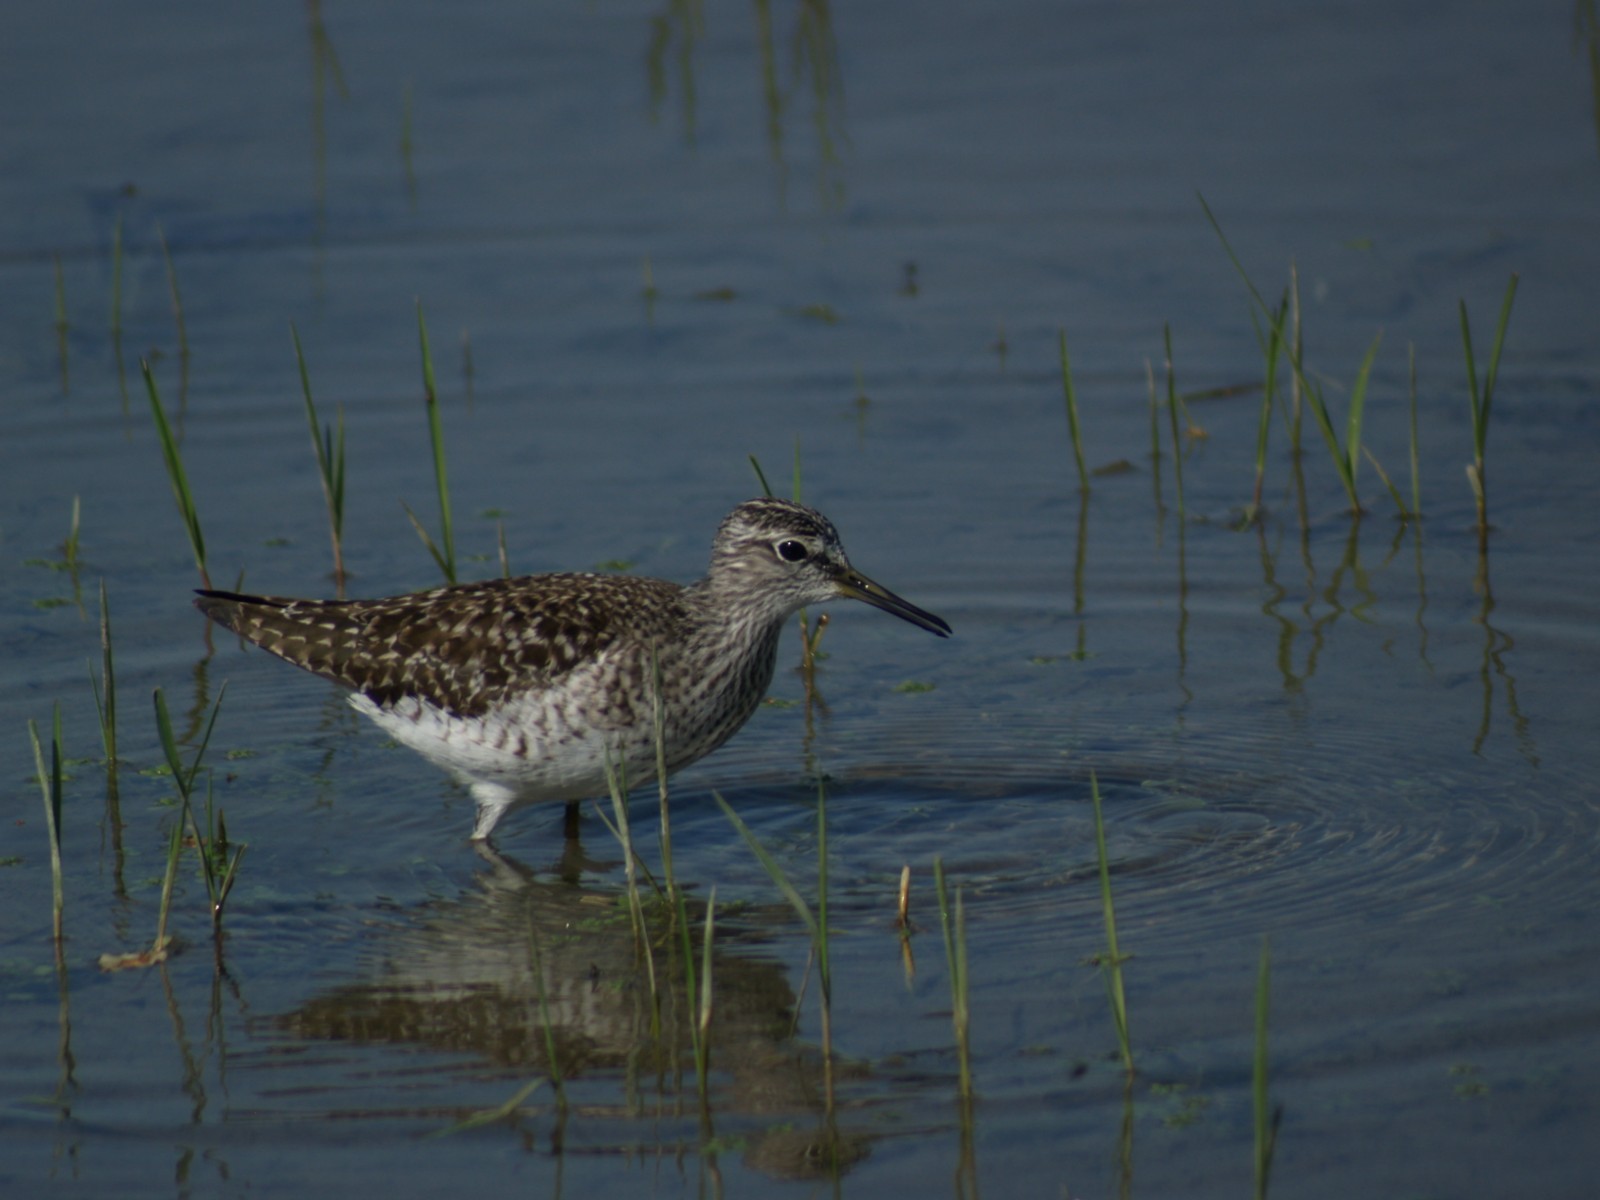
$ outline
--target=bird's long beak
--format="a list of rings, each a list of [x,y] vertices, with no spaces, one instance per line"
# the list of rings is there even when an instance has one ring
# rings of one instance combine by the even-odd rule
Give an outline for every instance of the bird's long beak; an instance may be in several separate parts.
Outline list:
[[[842,596],[858,599],[942,637],[952,636],[952,629],[943,619],[914,605],[851,568],[838,578],[837,587]]]

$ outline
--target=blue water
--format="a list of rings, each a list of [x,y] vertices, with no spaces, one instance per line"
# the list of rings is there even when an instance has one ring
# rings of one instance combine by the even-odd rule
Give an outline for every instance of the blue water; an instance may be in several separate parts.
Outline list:
[[[1277,1195],[1588,1195],[1594,1173],[1597,847],[1595,483],[1600,162],[1583,4],[1069,5],[506,6],[44,8],[13,13],[0,84],[0,564],[0,735],[12,749],[0,833],[0,1175],[8,1194],[439,1194],[471,1187],[647,1194],[1239,1195],[1252,1184],[1254,1005],[1263,938],[1271,945],[1271,1102],[1283,1107],[1270,1186]],[[438,376],[462,574],[523,572],[627,562],[636,573],[694,579],[719,517],[757,489],[749,454],[788,492],[798,449],[804,496],[833,516],[857,565],[956,627],[945,643],[863,608],[835,607],[809,717],[790,640],[769,706],[730,745],[673,784],[673,866],[699,906],[717,889],[710,1119],[700,1116],[680,978],[667,981],[667,1033],[648,1037],[616,843],[594,815],[564,854],[558,812],[520,814],[490,863],[465,846],[471,803],[443,777],[359,722],[330,687],[207,629],[186,601],[198,578],[164,472],[139,365],[145,358],[178,430],[217,585],[331,594],[327,528],[288,329],[297,328],[323,418],[343,410],[350,458],[344,546],[352,594],[388,594],[439,582],[400,505],[438,529],[417,342],[420,303]],[[1298,467],[1275,416],[1260,527],[1239,527],[1253,485],[1262,360],[1248,298],[1196,197],[1202,193],[1270,303],[1298,273],[1307,366],[1342,424],[1356,367],[1379,333],[1362,440],[1409,497],[1409,348],[1415,349],[1423,520],[1405,523],[1367,459],[1355,522],[1309,413]],[[207,777],[235,842],[249,843],[216,946],[194,858],[183,860],[172,923],[185,948],[163,969],[103,974],[96,959],[149,944],[173,810],[150,702],[160,687],[188,747],[226,680]],[[818,984],[804,928],[710,796],[727,796],[808,898],[816,894],[816,773],[826,774],[839,1168],[825,1168]],[[1480,554],[1464,467],[1471,454],[1458,302],[1467,301],[1481,372],[1511,273],[1520,280],[1491,415],[1489,552]],[[26,726],[61,704],[66,755],[64,968],[51,946],[49,857]],[[976,1106],[962,1122],[933,860],[961,890],[968,920]],[[1101,977],[1084,962],[1103,948],[1090,776],[1103,793],[1137,1074],[1125,1089]],[[110,595],[121,719],[120,829],[110,817],[92,688],[101,579]],[[1147,379],[1166,396],[1165,325],[1188,418],[1180,513],[1165,410],[1153,465]],[[563,1122],[547,1082],[509,1119],[429,1138],[549,1072],[548,1010],[572,1109]],[[1090,469],[1126,461],[1081,500],[1063,411],[1058,336],[1068,334]],[[911,964],[893,922],[901,866],[912,867]],[[645,860],[659,865],[653,796],[631,806]],[[78,569],[60,569],[75,497],[82,511]],[[120,226],[120,334],[110,327]],[[163,235],[184,314],[182,356]]]

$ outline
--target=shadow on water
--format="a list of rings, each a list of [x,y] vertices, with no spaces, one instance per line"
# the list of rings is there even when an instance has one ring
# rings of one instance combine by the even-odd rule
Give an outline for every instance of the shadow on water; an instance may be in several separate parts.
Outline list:
[[[596,1122],[616,1127],[609,1140],[585,1140],[584,1153],[715,1154],[713,1128],[741,1143],[744,1163],[776,1179],[800,1180],[831,1173],[819,1145],[830,1142],[843,1169],[869,1153],[873,1136],[826,1124],[819,1057],[793,1038],[796,999],[783,964],[761,955],[766,938],[748,913],[721,937],[712,954],[715,1080],[698,1134],[692,1032],[697,1002],[687,994],[676,933],[659,907],[649,909],[654,973],[642,966],[625,904],[616,890],[553,880],[491,850],[481,850],[485,863],[471,890],[454,900],[428,903],[383,925],[364,948],[365,978],[322,991],[271,1022],[278,1035],[304,1042],[433,1051],[468,1056],[474,1078],[487,1066],[560,1080],[592,1130]],[[314,1072],[271,1050],[251,1056],[254,1067],[286,1074],[278,1087],[321,1098],[338,1117],[345,1083],[325,1060]],[[553,1103],[518,1106],[504,1121],[530,1150],[546,1125],[551,1153],[562,1151],[565,1114]],[[393,1118],[439,1120],[449,1105],[425,1095],[403,1057],[393,1059],[391,1084],[409,1097]],[[350,1063],[363,1091],[371,1084],[366,1059]]]

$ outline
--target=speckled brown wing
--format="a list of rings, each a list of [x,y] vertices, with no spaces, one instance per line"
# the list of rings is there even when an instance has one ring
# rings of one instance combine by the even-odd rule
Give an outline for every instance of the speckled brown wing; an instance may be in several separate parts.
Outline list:
[[[647,640],[667,633],[682,616],[679,585],[660,580],[586,574],[555,574],[483,581],[379,600],[303,600],[202,590],[195,604],[206,616],[287,662],[361,692],[383,707],[409,696],[423,698],[457,716],[480,716],[516,693],[543,690],[580,663],[594,658],[619,639]]]

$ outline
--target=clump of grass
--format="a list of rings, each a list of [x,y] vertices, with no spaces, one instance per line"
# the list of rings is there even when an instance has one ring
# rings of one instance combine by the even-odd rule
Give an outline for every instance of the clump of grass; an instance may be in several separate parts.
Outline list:
[[[426,408],[441,523],[441,535],[437,544],[409,507],[403,506],[408,517],[448,582],[453,585],[457,580],[453,527],[441,417],[432,359],[421,301],[416,302]]]
[[[1465,299],[1460,300],[1459,309],[1464,351],[1468,376],[1474,458],[1467,468],[1467,476],[1475,499],[1480,549],[1486,549],[1489,529],[1487,513],[1487,487],[1485,473],[1485,457],[1491,405],[1506,333],[1520,276],[1514,272],[1510,277],[1499,314],[1487,369],[1480,389],[1472,342],[1470,324]]]
[[[1298,302],[1294,306],[1294,337],[1288,348],[1288,358],[1300,395],[1309,404],[1328,449],[1337,474],[1348,498],[1352,515],[1361,516],[1364,512],[1356,487],[1358,469],[1362,454],[1361,437],[1364,404],[1371,368],[1382,339],[1380,331],[1362,360],[1350,392],[1342,444],[1321,387],[1305,374],[1300,343]],[[1199,201],[1229,258],[1261,313],[1271,319],[1274,311],[1265,301],[1246,271],[1202,194]]]
[[[1326,443],[1340,481],[1346,493],[1352,515],[1359,516],[1365,512],[1357,492],[1357,474],[1362,451],[1361,438],[1365,398],[1372,365],[1382,340],[1381,331],[1376,337],[1363,358],[1351,389],[1347,407],[1345,436],[1342,445],[1334,427],[1329,408],[1319,385],[1305,378],[1298,361],[1291,360],[1301,380],[1303,393]]]
[[[147,361],[141,359],[141,367],[157,430],[168,475],[189,540],[203,587],[209,590],[212,585],[208,574],[205,544],[192,492],[187,477],[178,443],[167,420],[153,373]]]
[[[972,1075],[970,1060],[970,1017],[968,959],[964,904],[961,889],[956,888],[953,909],[949,898],[941,857],[934,860],[935,885],[949,975],[952,1003],[952,1020],[957,1048],[960,1098],[965,1101],[973,1097]]]
[[[59,954],[63,938],[64,893],[61,851],[61,815],[63,792],[63,760],[60,705],[58,701],[53,710],[50,760],[47,768],[36,724],[30,718],[28,728],[44,804],[52,877],[52,916],[53,938]]]
[[[336,425],[323,425],[319,420],[312,394],[306,362],[296,328],[291,321],[290,329],[308,422],[328,516],[336,585],[342,591],[346,576],[342,551],[342,527],[344,516],[346,469],[344,416],[342,406],[338,406]]]
[[[1127,1004],[1122,969],[1122,964],[1128,959],[1121,953],[1118,939],[1103,820],[1102,803],[1096,774],[1091,771],[1091,785],[1101,896],[1108,948],[1092,961],[1104,971],[1113,1022],[1125,1071],[1131,1079],[1135,1069],[1132,1055]]]
[[[225,683],[213,705],[192,761],[186,766],[179,751],[162,691],[158,687],[153,694],[158,731],[164,755],[179,792],[180,804],[178,826],[187,824],[197,851],[208,896],[214,932],[220,935],[224,906],[237,877],[237,870],[245,849],[242,845],[234,847],[230,857],[224,822],[214,812],[208,791],[206,809],[208,830],[203,836],[194,810],[193,797],[194,787],[226,690]]]
[[[1270,1105],[1268,1090],[1268,1016],[1270,993],[1270,942],[1264,936],[1258,970],[1255,1010],[1255,1045],[1252,1080],[1254,1130],[1255,1200],[1265,1200],[1278,1129],[1282,1114],[1281,1105],[1275,1109]]]
[[[1079,482],[1079,492],[1086,495],[1090,490],[1089,476],[1085,463],[1075,387],[1072,376],[1066,334],[1063,328],[1059,333],[1059,354],[1067,418]]]

